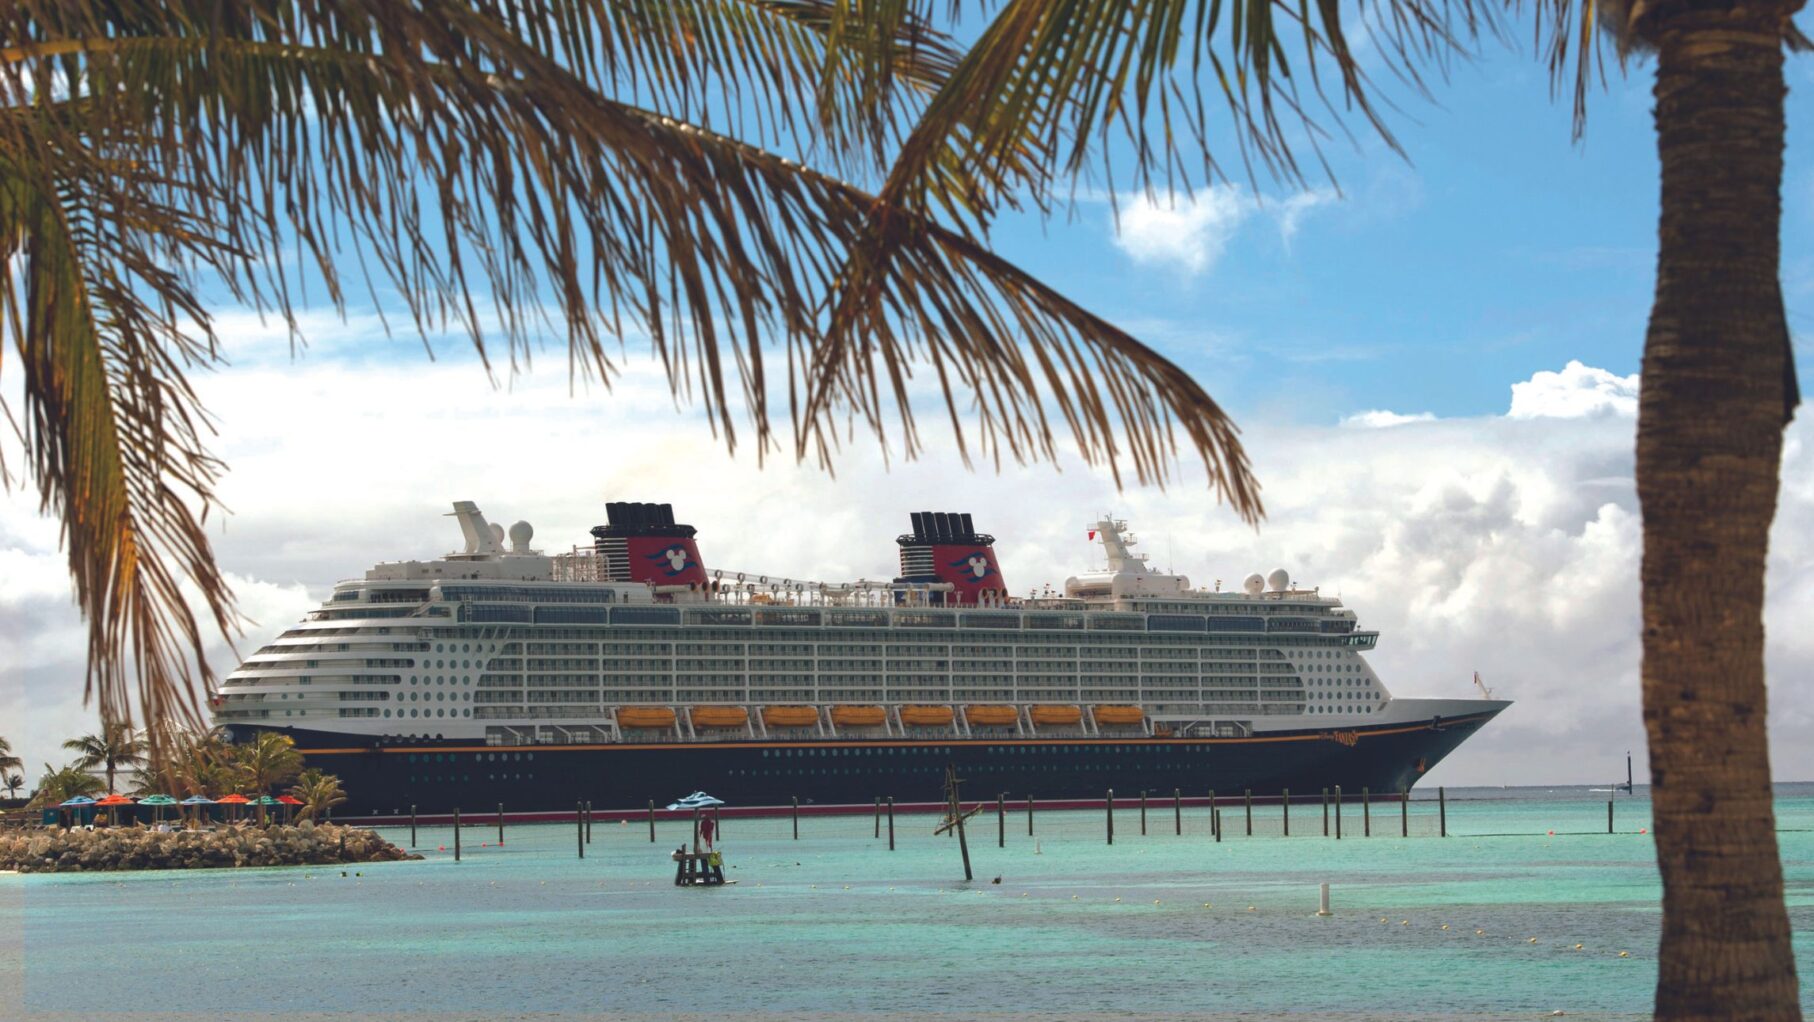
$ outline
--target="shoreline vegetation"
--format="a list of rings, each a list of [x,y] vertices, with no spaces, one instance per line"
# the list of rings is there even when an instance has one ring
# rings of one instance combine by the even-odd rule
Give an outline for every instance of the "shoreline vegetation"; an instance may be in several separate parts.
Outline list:
[[[0,871],[31,873],[258,867],[364,863],[421,859],[366,829],[305,820],[293,825],[229,825],[200,830],[126,826],[62,829],[35,828],[0,834]]]

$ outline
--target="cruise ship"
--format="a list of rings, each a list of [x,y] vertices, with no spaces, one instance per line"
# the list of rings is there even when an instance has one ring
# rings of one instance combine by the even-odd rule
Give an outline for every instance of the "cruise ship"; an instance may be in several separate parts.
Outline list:
[[[691,525],[677,524],[670,504],[611,502],[590,543],[553,554],[535,550],[529,523],[502,528],[466,500],[452,505],[464,547],[437,559],[377,564],[227,675],[212,703],[215,720],[237,742],[268,729],[292,736],[308,764],[338,775],[350,798],[340,814],[365,819],[508,807],[507,815],[640,808],[702,789],[737,807],[871,805],[876,798],[936,802],[950,764],[975,798],[1102,799],[1104,791],[1277,796],[1333,788],[1396,797],[1510,703],[1490,698],[1405,698],[1392,695],[1366,659],[1379,638],[1337,599],[1294,583],[1288,571],[1249,575],[1238,588],[1193,588],[1187,577],[1153,569],[1124,522],[1105,515],[1081,533],[1100,548],[1101,566],[1032,596],[1011,596],[989,536],[965,513],[912,513],[910,532],[898,536],[899,577],[839,583],[707,569]]]

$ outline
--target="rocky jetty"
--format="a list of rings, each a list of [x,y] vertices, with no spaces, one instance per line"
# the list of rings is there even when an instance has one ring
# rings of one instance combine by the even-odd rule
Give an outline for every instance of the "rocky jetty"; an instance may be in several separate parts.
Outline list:
[[[93,830],[42,829],[0,835],[0,870],[14,870],[22,873],[314,865],[377,862],[422,858],[408,853],[369,830],[307,821],[291,826],[223,826],[207,831],[182,830],[165,832],[139,827],[116,827]]]

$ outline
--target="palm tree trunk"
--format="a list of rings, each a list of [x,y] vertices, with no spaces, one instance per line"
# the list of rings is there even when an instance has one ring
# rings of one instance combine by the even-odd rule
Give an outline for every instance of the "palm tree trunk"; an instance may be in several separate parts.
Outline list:
[[[1658,47],[1655,117],[1663,176],[1657,285],[1643,364],[1637,450],[1637,482],[1643,517],[1643,702],[1650,752],[1655,839],[1665,894],[1655,1015],[1660,1019],[1801,1019],[1775,826],[1767,742],[1762,608],[1768,535],[1777,500],[1782,431],[1797,399],[1778,276],[1780,201],[1784,138],[1783,27],[1797,0],[1746,7],[1686,5],[1658,16],[1653,36]]]

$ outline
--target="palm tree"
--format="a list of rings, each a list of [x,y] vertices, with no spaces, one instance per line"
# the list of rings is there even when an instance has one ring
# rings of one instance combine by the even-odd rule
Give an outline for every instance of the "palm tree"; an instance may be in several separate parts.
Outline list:
[[[5,737],[0,737],[0,773],[5,773],[22,770],[23,766],[22,760],[12,753],[10,743]]]
[[[270,794],[273,789],[295,778],[302,770],[303,756],[294,747],[294,741],[288,736],[269,731],[260,731],[252,742],[233,747],[234,759],[241,783],[248,792],[260,795]]]
[[[53,768],[47,762],[32,800],[27,804],[27,809],[41,809],[54,807],[69,799],[79,796],[93,796],[105,792],[101,780],[88,772],[86,768],[78,764],[72,764],[59,768]]]
[[[1702,4],[1683,0],[1601,4],[1538,0],[1537,32],[1558,85],[1572,79],[1576,131],[1582,129],[1602,24],[1627,56],[1656,56],[1655,119],[1662,175],[1657,288],[1644,350],[1637,448],[1638,493],[1643,512],[1643,703],[1651,754],[1654,837],[1665,891],[1656,1011],[1658,1018],[1801,1018],[1775,827],[1766,738],[1762,614],[1768,532],[1775,513],[1782,434],[1800,400],[1779,280],[1779,231],[1785,96],[1784,51],[1810,47],[1790,19],[1805,0]],[[877,291],[899,257],[894,209],[933,210],[952,201],[950,166],[963,167],[968,207],[985,209],[1018,193],[1046,209],[1056,185],[1100,159],[1094,145],[1112,130],[1133,137],[1133,178],[1148,186],[1199,159],[1208,177],[1218,172],[1203,100],[1220,95],[1246,166],[1301,182],[1292,138],[1318,139],[1313,110],[1355,109],[1396,148],[1370,96],[1371,83],[1349,48],[1347,19],[1358,17],[1390,69],[1422,89],[1424,71],[1500,18],[1498,6],[1474,0],[1392,0],[1380,5],[1223,4],[1220,0],[1164,0],[1074,8],[1011,0],[1005,3],[929,104],[891,168],[875,228],[842,268],[839,315],[814,368],[827,387],[852,387],[868,352],[859,329],[873,321]]]
[[[25,784],[23,775],[14,773],[7,775],[4,779],[4,786],[8,793],[9,799],[16,799],[19,791]]]
[[[394,287],[419,333],[464,332],[486,359],[529,360],[537,336],[564,331],[575,372],[609,383],[618,370],[612,341],[646,334],[678,392],[697,393],[727,446],[750,434],[762,454],[777,448],[775,417],[794,431],[793,447],[829,460],[853,414],[886,439],[884,408],[892,395],[903,449],[916,449],[904,371],[918,351],[935,361],[954,418],[973,407],[973,440],[991,458],[1048,456],[1058,444],[1044,403],[1057,406],[1084,456],[1158,479],[1169,470],[1168,428],[1181,429],[1243,515],[1257,513],[1257,496],[1230,422],[1195,382],[1128,336],[920,210],[893,211],[844,179],[877,175],[902,128],[948,80],[958,50],[919,15],[905,12],[876,33],[850,0],[514,0],[263,0],[51,5],[1,0],[0,255],[14,271],[0,278],[0,342],[16,349],[23,384],[24,464],[46,511],[61,518],[76,596],[90,628],[89,689],[107,720],[145,722],[153,760],[163,762],[170,721],[197,725],[213,679],[203,654],[207,635],[181,591],[192,584],[214,629],[232,636],[240,619],[203,528],[222,466],[204,447],[205,419],[184,372],[222,355],[200,282],[297,327],[291,296],[319,280],[337,306],[367,282]],[[875,296],[939,314],[864,322],[865,361],[839,360],[836,389],[811,390],[842,261],[867,235],[885,213],[895,254]],[[773,151],[785,144],[818,161],[818,170]],[[963,168],[948,166],[953,197],[963,192]],[[768,393],[790,382],[785,410]]]
[[[104,723],[100,733],[86,735],[63,743],[63,749],[79,754],[75,766],[88,770],[100,765],[104,770],[107,792],[115,791],[115,779],[118,768],[122,766],[140,766],[146,762],[146,744],[129,726],[119,723]]]
[[[302,772],[295,785],[290,789],[289,794],[304,803],[298,811],[298,819],[312,819],[319,813],[324,820],[330,816],[332,807],[343,803],[347,797],[336,776],[325,774],[317,768],[310,768]]]

